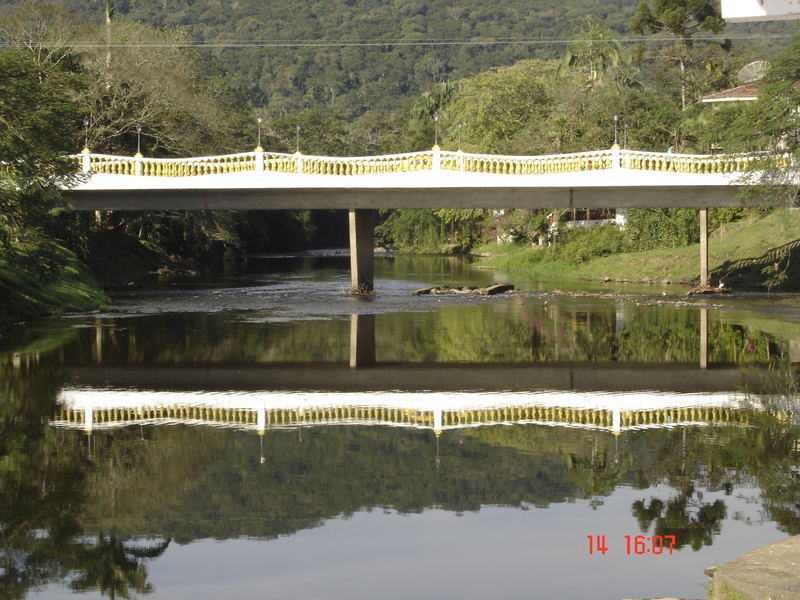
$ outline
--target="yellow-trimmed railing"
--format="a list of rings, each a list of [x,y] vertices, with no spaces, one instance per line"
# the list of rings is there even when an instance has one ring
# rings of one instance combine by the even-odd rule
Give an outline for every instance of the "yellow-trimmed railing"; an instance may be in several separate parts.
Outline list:
[[[365,175],[407,172],[433,169],[433,152],[414,153],[382,156],[364,157],[348,157],[338,158],[332,157],[296,155],[301,165],[301,172],[305,174],[340,175]]]
[[[755,166],[766,168],[783,168],[791,165],[791,155],[787,154],[780,155],[748,154],[714,155],[696,155],[661,153],[620,150],[621,168],[627,169],[651,171],[668,171],[684,173],[735,173],[744,172]]]
[[[609,150],[604,151],[542,156],[510,156],[471,154],[456,152],[441,152],[441,168],[447,170],[480,173],[519,174],[527,175],[584,171],[606,169],[612,168],[613,151]]]
[[[218,156],[166,159],[104,155],[85,152],[74,157],[84,172],[120,175],[171,177],[229,174],[244,172],[294,173],[308,175],[354,176],[399,173],[427,170],[441,170],[488,174],[521,175],[534,175],[581,172],[613,169],[704,174],[721,173],[741,173],[753,168],[774,169],[792,166],[791,154],[775,155],[765,154],[695,155],[615,149],[555,155],[529,156],[511,156],[476,154],[440,150],[436,148],[430,151],[380,156],[352,157],[334,157],[264,152],[253,152]]]

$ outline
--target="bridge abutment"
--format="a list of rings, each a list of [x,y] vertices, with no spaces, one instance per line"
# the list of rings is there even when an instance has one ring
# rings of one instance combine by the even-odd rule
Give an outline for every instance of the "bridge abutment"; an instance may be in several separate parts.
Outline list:
[[[376,217],[376,209],[349,209],[349,232],[351,263],[351,292],[356,293],[368,293],[373,291],[374,287],[374,232]]]

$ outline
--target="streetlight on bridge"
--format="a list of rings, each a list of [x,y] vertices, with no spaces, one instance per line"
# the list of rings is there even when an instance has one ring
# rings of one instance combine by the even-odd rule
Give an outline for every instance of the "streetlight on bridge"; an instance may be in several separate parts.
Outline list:
[[[263,117],[260,115],[258,115],[257,120],[258,127],[257,136],[257,143],[256,152],[262,152],[263,150],[261,143],[262,125],[263,121]]]
[[[459,121],[458,126],[458,151],[461,152],[462,150],[462,137],[463,121]]]
[[[435,125],[435,133],[434,148],[438,147],[438,140],[439,124],[439,120],[440,116],[438,112],[439,111],[435,112],[434,111],[433,117]]]
[[[136,127],[137,135],[137,152],[136,156],[141,158],[141,137],[142,127],[141,123],[137,123]]]
[[[88,153],[88,135],[90,120],[88,115],[86,115],[83,120],[83,122],[85,130],[85,138],[84,151]]]
[[[298,123],[296,126],[296,153],[300,154],[300,131],[301,127]]]
[[[614,127],[614,140],[613,145],[614,147],[618,147],[618,128],[619,116],[620,115],[617,114],[613,115]]]

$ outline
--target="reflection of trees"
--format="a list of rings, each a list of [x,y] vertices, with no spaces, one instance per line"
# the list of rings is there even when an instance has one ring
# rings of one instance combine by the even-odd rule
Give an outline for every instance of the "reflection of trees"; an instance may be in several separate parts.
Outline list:
[[[612,304],[587,307],[565,303],[546,305],[519,298],[504,303],[451,307],[426,313],[398,313],[377,315],[376,330],[380,360],[407,362],[438,361],[444,362],[543,361],[612,361],[692,363],[699,359],[699,326],[697,310],[663,307],[625,306],[626,326],[617,331],[616,307]],[[178,314],[126,321],[125,328],[102,327],[103,360],[110,363],[143,364],[176,364],[240,362],[348,362],[350,328],[346,319],[253,323],[228,321],[215,314]],[[786,342],[770,334],[742,325],[711,321],[709,333],[710,362],[777,363],[786,353]],[[92,343],[85,339],[68,352],[72,360],[92,362]],[[86,330],[83,336],[95,336],[95,332]]]
[[[0,358],[0,594],[5,598],[24,598],[30,590],[52,582],[67,579],[77,572],[81,574],[74,584],[76,589],[98,589],[102,592],[127,598],[129,589],[143,593],[151,589],[141,560],[164,550],[160,546],[140,548],[133,547],[114,537],[99,536],[97,546],[89,547],[77,541],[82,533],[81,518],[87,502],[86,485],[89,466],[83,441],[79,434],[51,429],[46,423],[56,409],[56,394],[63,382],[54,369],[39,365],[15,368]]]
[[[123,541],[113,534],[106,536],[100,531],[95,544],[81,549],[78,560],[78,577],[70,582],[70,588],[79,592],[97,590],[113,599],[117,597],[128,599],[131,591],[142,594],[153,592],[152,586],[147,580],[147,572],[142,560],[156,558],[166,550],[170,543],[170,539],[146,547],[137,547]]]
[[[655,521],[654,536],[675,535],[677,549],[689,544],[694,550],[698,550],[704,545],[712,545],[713,535],[720,532],[721,524],[726,515],[726,506],[722,500],[717,500],[712,503],[702,503],[702,494],[687,490],[680,493],[665,502],[657,498],[652,498],[647,506],[643,500],[634,501],[632,509],[642,531],[646,533]]]
[[[617,486],[622,482],[633,463],[632,457],[628,454],[620,457],[616,447],[611,450],[608,433],[592,432],[592,444],[576,450],[570,453],[567,465],[570,480],[575,483],[585,496],[593,496],[592,507],[600,503],[597,497],[610,495]],[[615,446],[619,439],[613,437]]]
[[[54,412],[56,391],[61,379],[42,369],[15,368],[0,358],[0,567],[0,587],[9,598],[22,598],[31,589],[61,576],[70,565],[69,541],[80,532],[77,515],[84,498],[81,484],[84,464],[62,446],[65,435],[47,428],[45,418]]]

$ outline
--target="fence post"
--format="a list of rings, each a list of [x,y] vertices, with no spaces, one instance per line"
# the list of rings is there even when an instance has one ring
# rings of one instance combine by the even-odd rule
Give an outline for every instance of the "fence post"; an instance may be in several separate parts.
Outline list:
[[[295,156],[296,164],[296,173],[301,174],[303,173],[303,163],[302,154],[298,151],[297,151],[294,156]]]
[[[134,174],[140,177],[143,173],[143,155],[138,152],[134,156]]]
[[[260,146],[255,149],[254,154],[255,171],[260,172],[264,171],[264,150]]]
[[[432,148],[432,170],[441,170],[441,150],[438,144]]]

